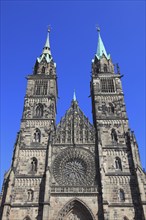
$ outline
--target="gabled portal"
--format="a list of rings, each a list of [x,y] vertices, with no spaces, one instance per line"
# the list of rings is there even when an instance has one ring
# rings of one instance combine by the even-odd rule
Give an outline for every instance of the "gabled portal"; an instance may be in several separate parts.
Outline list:
[[[81,201],[77,199],[73,200],[69,202],[63,207],[59,213],[59,214],[56,220],[93,220],[95,219],[92,213],[91,214],[91,210]]]

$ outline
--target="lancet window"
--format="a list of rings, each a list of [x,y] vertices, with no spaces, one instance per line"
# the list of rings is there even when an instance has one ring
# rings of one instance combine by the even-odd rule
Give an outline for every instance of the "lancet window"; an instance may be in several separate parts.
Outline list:
[[[125,194],[123,189],[120,189],[119,192],[119,198],[121,202],[125,201]]]
[[[41,140],[41,133],[39,129],[37,127],[34,133],[33,142],[38,142],[38,144]]]
[[[121,170],[122,172],[122,166],[121,159],[118,157],[116,157],[115,160],[115,167],[117,170]]]
[[[43,116],[43,105],[42,104],[38,104],[36,108],[35,116],[38,118],[44,117]]]
[[[34,156],[31,160],[31,171],[33,172],[37,172],[37,160]]]
[[[104,64],[104,72],[107,72],[107,64]]]
[[[43,75],[45,72],[45,67],[43,65],[42,70]]]
[[[53,73],[52,67],[49,72],[51,76]]]
[[[109,112],[113,114],[114,114],[115,108],[114,110],[114,105],[111,103],[109,103]]]

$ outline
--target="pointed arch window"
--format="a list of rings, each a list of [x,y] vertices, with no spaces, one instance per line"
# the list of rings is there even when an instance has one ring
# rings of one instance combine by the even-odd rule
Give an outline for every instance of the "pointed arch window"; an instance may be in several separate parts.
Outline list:
[[[52,67],[49,72],[51,76],[53,73]]]
[[[42,104],[38,104],[36,108],[36,114],[35,114],[37,118],[39,118],[43,117],[43,105]]]
[[[31,220],[29,216],[27,216],[22,220]]]
[[[41,73],[42,72],[44,75],[45,71],[45,67],[43,65]]]
[[[115,160],[115,167],[117,170],[121,170],[122,172],[122,166],[121,159],[118,157],[116,157]]]
[[[115,131],[114,127],[111,131],[111,137],[112,141],[117,142],[118,141],[116,129]]]
[[[29,189],[27,192],[27,200],[29,201],[33,201],[33,199],[34,193],[32,189]]]
[[[124,220],[129,220],[125,215],[123,219]]]
[[[40,143],[41,139],[41,133],[39,129],[37,127],[34,133],[33,142],[37,142]]]
[[[126,201],[125,200],[125,194],[123,189],[120,189],[119,192],[119,200],[122,202]]]
[[[104,64],[104,72],[107,72],[107,64]]]
[[[115,111],[114,106],[112,103],[109,103],[109,112],[113,114],[114,114]]]
[[[37,172],[37,166],[38,162],[36,158],[34,156],[31,160],[31,172]]]

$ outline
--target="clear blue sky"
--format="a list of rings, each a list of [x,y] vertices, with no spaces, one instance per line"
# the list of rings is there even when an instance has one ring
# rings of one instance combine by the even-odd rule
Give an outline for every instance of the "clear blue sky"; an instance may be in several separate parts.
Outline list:
[[[131,129],[135,131],[140,151],[142,166],[146,168],[145,123],[145,36],[145,18],[145,1],[1,1],[1,185],[3,178],[3,174],[10,167],[14,144],[16,139],[16,134],[19,130],[23,107],[25,91],[26,91],[26,81],[25,76],[31,73],[37,56],[41,54],[46,38],[48,24],[52,26],[51,37],[51,49],[53,57],[57,65],[58,82],[59,92],[57,123],[69,107],[72,99],[73,91],[75,89],[80,107],[92,122],[91,107],[91,101],[88,97],[90,93],[90,86],[89,88],[91,69],[91,61],[96,51],[97,45],[97,33],[95,29],[97,22],[101,29],[101,35],[105,45],[107,52],[111,54],[114,63],[119,63],[124,78],[122,79],[126,105]]]

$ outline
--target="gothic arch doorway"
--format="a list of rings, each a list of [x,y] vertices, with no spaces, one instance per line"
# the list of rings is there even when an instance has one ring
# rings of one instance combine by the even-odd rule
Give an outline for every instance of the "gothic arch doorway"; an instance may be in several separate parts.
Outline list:
[[[90,209],[81,201],[77,199],[73,200],[67,203],[60,211],[56,220],[95,220],[95,219]]]

